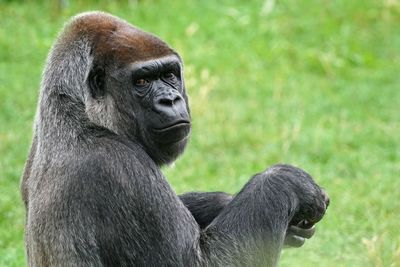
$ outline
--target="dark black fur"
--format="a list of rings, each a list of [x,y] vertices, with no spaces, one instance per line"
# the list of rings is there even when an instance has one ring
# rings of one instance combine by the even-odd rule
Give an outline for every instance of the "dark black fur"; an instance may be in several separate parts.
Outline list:
[[[313,232],[301,227],[306,221],[310,227],[323,217],[327,205],[327,196],[303,170],[287,165],[276,165],[252,177],[237,195],[231,196],[224,193],[189,193],[178,197],[168,183],[160,170],[161,165],[172,161],[183,152],[190,132],[190,114],[183,80],[181,60],[178,55],[161,40],[132,26],[120,19],[100,12],[78,15],[66,27],[51,50],[43,77],[34,135],[21,186],[26,209],[26,247],[29,266],[276,266],[289,225],[299,225],[298,229],[287,232],[290,237],[309,237]]]
[[[179,196],[184,205],[186,206],[202,229],[206,228],[223,209],[229,204],[233,197],[230,195],[223,192],[191,192]]]

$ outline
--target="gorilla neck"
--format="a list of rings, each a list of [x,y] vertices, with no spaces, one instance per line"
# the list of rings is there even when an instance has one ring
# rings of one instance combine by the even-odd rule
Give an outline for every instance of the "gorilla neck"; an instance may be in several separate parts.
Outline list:
[[[144,148],[146,152],[153,160],[157,165],[161,166],[172,163],[183,153],[186,146],[188,140],[186,139],[180,141],[175,143],[169,144],[160,144],[152,142],[148,142],[141,140],[140,139],[139,144],[142,143],[146,144]]]

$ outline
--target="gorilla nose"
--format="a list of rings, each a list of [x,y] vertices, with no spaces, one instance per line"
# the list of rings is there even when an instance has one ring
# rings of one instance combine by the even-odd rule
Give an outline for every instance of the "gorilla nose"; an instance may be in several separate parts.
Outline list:
[[[164,108],[172,107],[177,104],[178,104],[178,102],[182,101],[182,98],[178,95],[172,94],[168,94],[170,95],[164,95],[156,99],[156,104],[155,102],[156,107],[163,109]]]

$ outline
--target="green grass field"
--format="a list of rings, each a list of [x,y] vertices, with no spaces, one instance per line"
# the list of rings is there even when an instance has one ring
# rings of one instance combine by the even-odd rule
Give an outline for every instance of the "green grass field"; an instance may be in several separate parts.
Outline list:
[[[251,175],[275,163],[284,162],[299,166],[310,172],[331,196],[331,205],[324,220],[319,224],[317,234],[300,249],[284,250],[281,259],[281,266],[352,266],[400,267],[400,0],[278,1],[177,1],[155,0],[129,1],[60,1],[63,5],[29,1],[0,1],[0,266],[25,266],[23,238],[24,212],[19,191],[19,182],[29,147],[41,73],[47,53],[63,24],[70,16],[82,11],[98,9],[111,12],[148,31],[155,33],[181,53],[185,63],[187,88],[189,92],[193,121],[192,139],[184,155],[172,166],[163,170],[178,193],[194,190],[223,190],[233,193],[238,191]]]

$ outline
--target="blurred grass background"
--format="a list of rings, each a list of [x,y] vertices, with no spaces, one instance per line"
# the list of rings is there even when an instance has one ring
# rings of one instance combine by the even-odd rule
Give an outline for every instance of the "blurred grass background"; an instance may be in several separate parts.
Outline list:
[[[231,1],[178,1],[156,0],[128,1],[0,1],[0,266],[25,266],[23,239],[24,211],[19,192],[19,181],[29,147],[41,73],[47,53],[63,24],[70,16],[79,12],[96,9],[111,12],[148,31],[155,33],[181,53],[185,62],[186,82],[190,97],[193,121],[192,139],[185,154],[171,167],[163,169],[178,193],[194,190],[224,190],[232,193],[238,191],[251,175],[275,163],[284,162],[300,166],[309,172],[330,193],[331,205],[325,218],[319,225],[317,234],[300,249],[284,250],[281,259],[281,266],[400,266],[400,35],[400,0],[306,1],[285,0]]]

